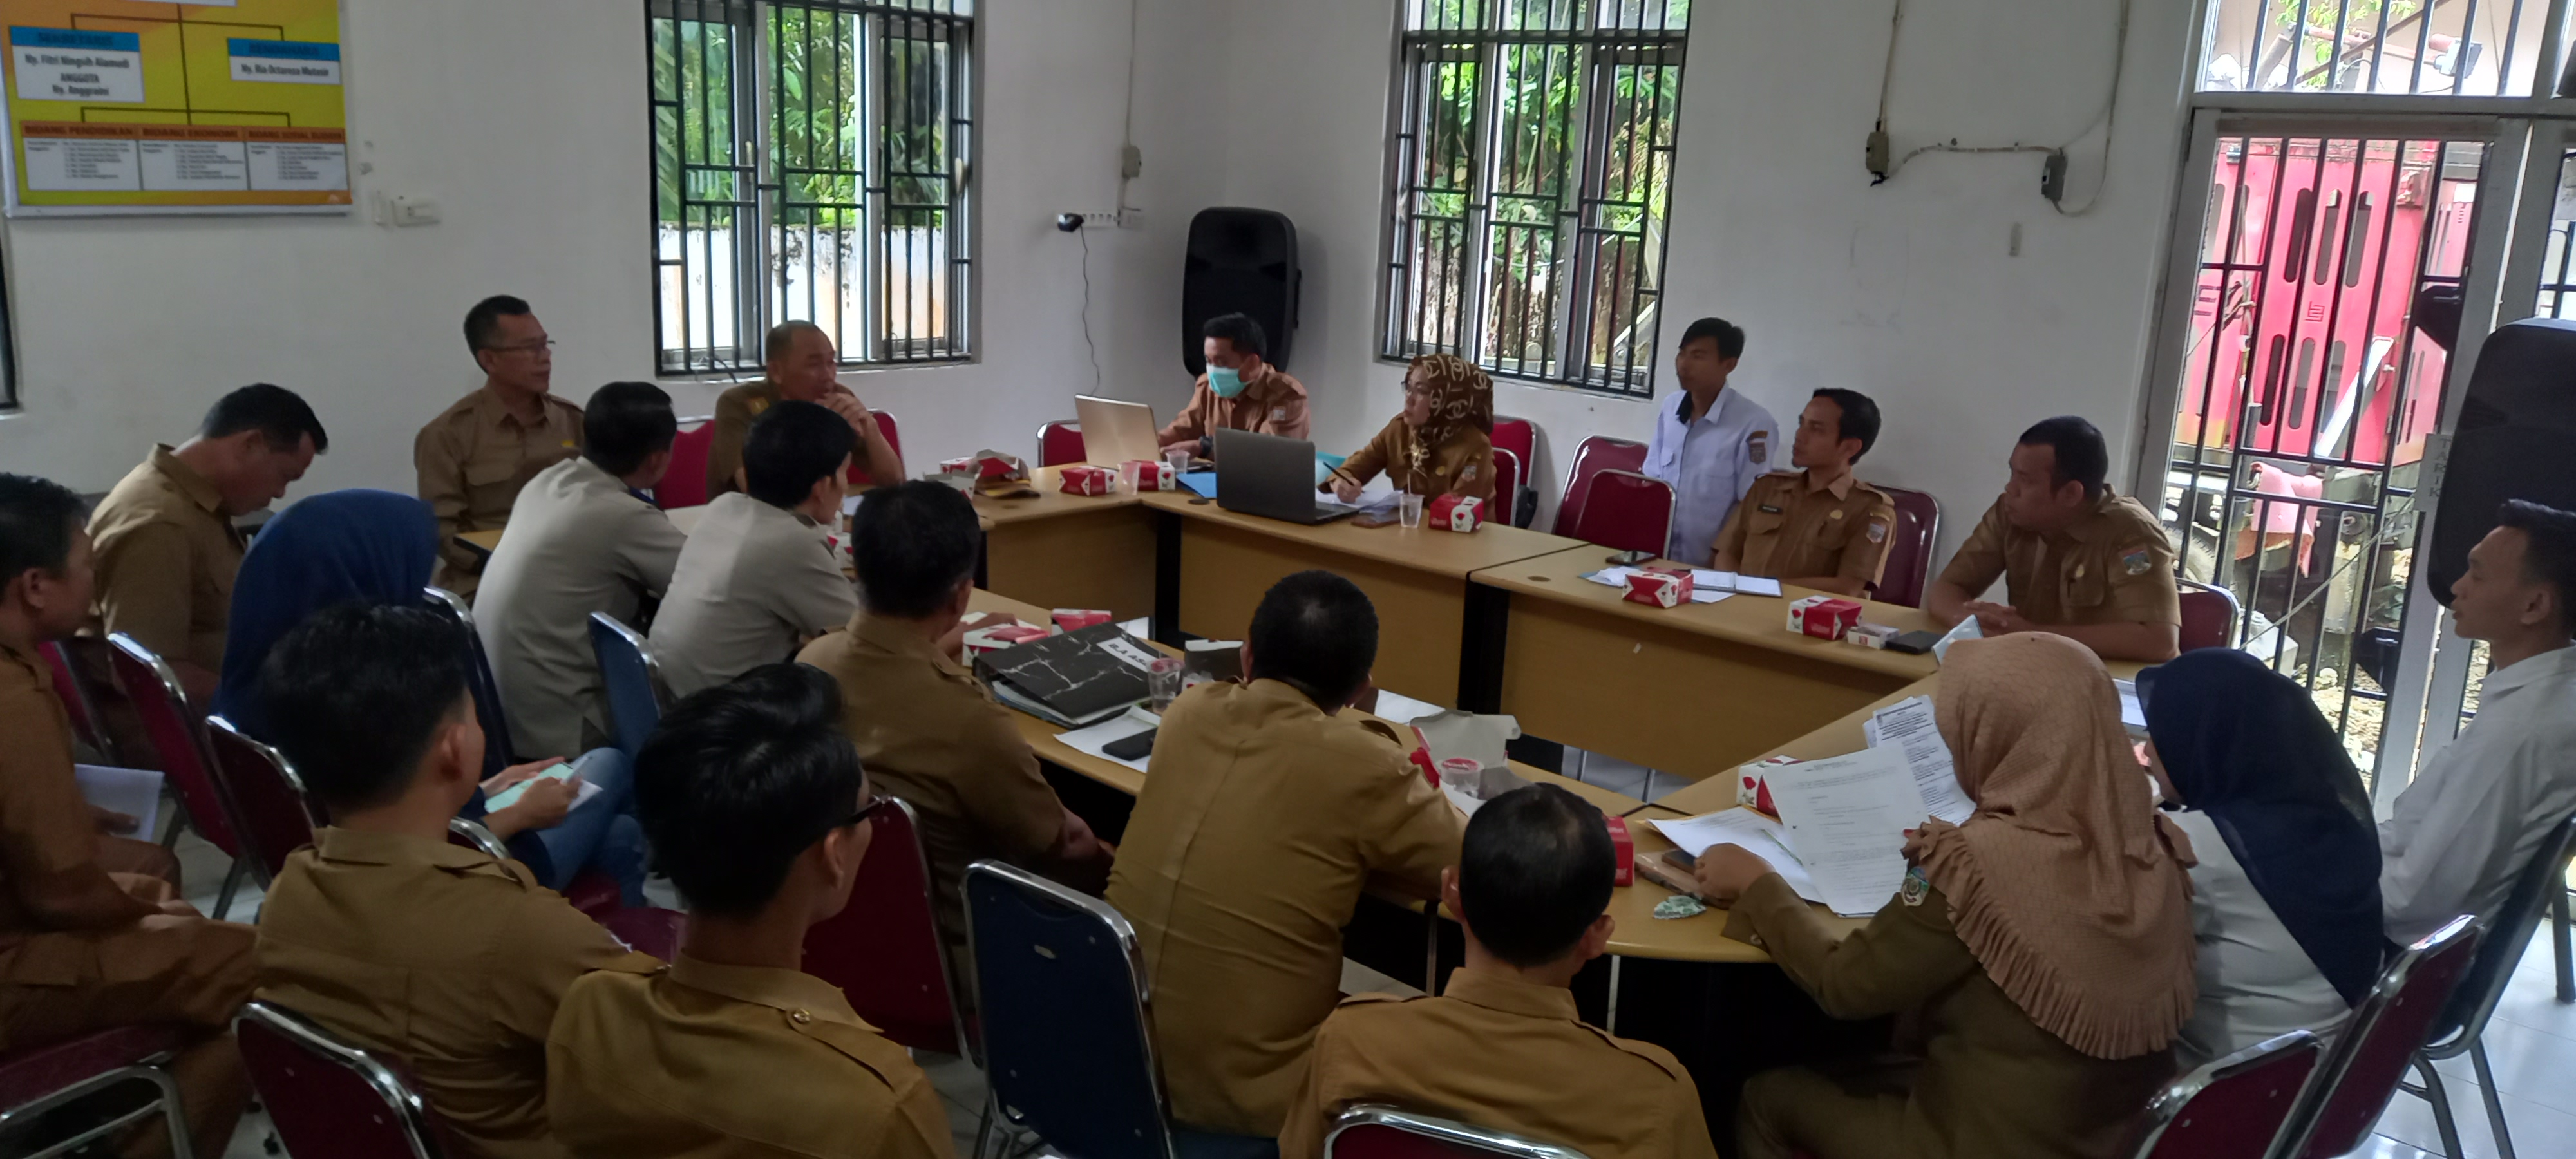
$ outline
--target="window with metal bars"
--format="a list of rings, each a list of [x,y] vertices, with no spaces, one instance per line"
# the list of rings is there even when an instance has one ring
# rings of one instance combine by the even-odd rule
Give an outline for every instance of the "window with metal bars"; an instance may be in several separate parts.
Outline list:
[[[972,354],[972,0],[647,0],[653,146],[655,313],[659,367],[665,374],[740,374],[759,367],[765,330],[792,319],[813,322],[832,336],[845,364],[959,361]]]
[[[2520,96],[2530,92],[2546,46],[2547,0],[2208,0],[2204,58],[2198,84],[2202,92],[2252,91],[2403,95]]]
[[[1640,397],[1650,394],[1690,0],[1408,0],[1395,85],[1400,117],[1395,127],[1382,353],[1390,357],[1456,353],[1498,374]]]

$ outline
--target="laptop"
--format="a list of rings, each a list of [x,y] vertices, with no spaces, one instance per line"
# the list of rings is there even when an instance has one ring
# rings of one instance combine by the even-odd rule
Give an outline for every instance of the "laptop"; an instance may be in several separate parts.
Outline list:
[[[1218,430],[1213,433],[1217,467],[1217,503],[1227,510],[1312,526],[1359,513],[1363,508],[1334,501],[1317,490],[1316,454],[1313,442],[1234,430]]]
[[[1083,435],[1087,462],[1097,465],[1114,467],[1129,461],[1155,461],[1161,458],[1152,408],[1146,404],[1082,395],[1076,395],[1077,418]]]

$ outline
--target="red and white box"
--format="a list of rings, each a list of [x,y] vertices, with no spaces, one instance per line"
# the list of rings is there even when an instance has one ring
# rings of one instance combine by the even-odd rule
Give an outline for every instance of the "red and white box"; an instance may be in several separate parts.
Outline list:
[[[1048,627],[1026,624],[1012,624],[998,627],[979,629],[967,633],[964,638],[965,651],[970,658],[1052,636],[1054,632]]]
[[[1108,468],[1089,466],[1069,466],[1062,469],[1060,490],[1065,493],[1090,496],[1106,495],[1114,488],[1116,473]]]
[[[1773,757],[1757,763],[1743,766],[1738,771],[1737,805],[1753,808],[1776,817],[1778,813],[1767,784],[1767,777],[1764,770],[1770,767],[1799,763],[1794,759],[1784,755]]]
[[[1431,500],[1427,508],[1427,525],[1436,529],[1459,532],[1474,532],[1483,524],[1484,500],[1475,497],[1453,494],[1444,494]]]
[[[944,474],[973,474],[978,482],[1012,479],[1024,481],[1028,478],[1025,463],[1015,456],[988,449],[972,455],[940,461],[940,471]]]
[[[1606,820],[1614,848],[1615,858],[1614,887],[1626,887],[1634,884],[1634,844],[1629,827],[1624,817],[1607,815]]]
[[[1641,568],[1628,577],[1626,600],[1671,609],[1691,601],[1694,584],[1693,574],[1687,569]]]
[[[1122,465],[1121,472],[1132,477],[1136,491],[1171,491],[1178,488],[1178,475],[1167,462],[1139,460],[1132,460]]]
[[[1790,603],[1787,610],[1787,626],[1789,631],[1828,641],[1840,640],[1851,627],[1859,622],[1862,605],[1849,599],[1820,595],[1803,598]]]
[[[1114,618],[1112,613],[1106,610],[1054,609],[1051,614],[1052,620],[1060,630],[1068,632],[1109,622]]]
[[[1844,642],[1867,648],[1884,650],[1889,642],[1901,633],[1896,627],[1862,621],[1853,625],[1845,635]]]

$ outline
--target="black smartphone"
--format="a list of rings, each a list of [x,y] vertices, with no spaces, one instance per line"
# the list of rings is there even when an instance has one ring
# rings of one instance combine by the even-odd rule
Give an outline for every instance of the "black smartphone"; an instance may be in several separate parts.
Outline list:
[[[1657,553],[1646,550],[1629,550],[1619,552],[1607,557],[1606,562],[1615,566],[1634,566],[1657,558]]]
[[[1911,654],[1928,653],[1941,638],[1941,634],[1928,631],[1911,631],[1900,634],[1887,642],[1887,650]]]
[[[1695,867],[1695,857],[1687,852],[1679,849],[1667,850],[1662,856],[1665,861],[1686,871],[1692,871]]]
[[[1121,760],[1134,760],[1143,758],[1150,754],[1159,729],[1150,729],[1144,732],[1106,744],[1102,750],[1108,756]]]

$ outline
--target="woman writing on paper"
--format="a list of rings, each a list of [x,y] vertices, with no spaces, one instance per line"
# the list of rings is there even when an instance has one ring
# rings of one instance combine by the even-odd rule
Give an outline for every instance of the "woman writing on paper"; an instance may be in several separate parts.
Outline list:
[[[2380,853],[2366,789],[2339,740],[2300,686],[2240,650],[2197,650],[2137,676],[2149,730],[2151,770],[2167,801],[2184,809],[2169,815],[2190,839],[2199,863],[2190,869],[2200,997],[2178,1043],[2179,1066],[2191,1068],[2294,1029],[2317,1028],[2338,1020],[2369,991],[2379,972],[2384,933],[2380,893]]]
[[[2122,1149],[2129,1124],[2173,1072],[2171,1045],[2194,1005],[2187,842],[2156,814],[2121,725],[2116,690],[2092,652],[2060,636],[2027,633],[1957,645],[1943,669],[1935,711],[1961,784],[1977,810],[1960,826],[1929,819],[1906,837],[1904,888],[1859,931],[1840,937],[1760,858],[1735,846],[1715,846],[1697,861],[1698,886],[1712,904],[1732,904],[1730,935],[1746,929],[1828,1014],[1848,1020],[1906,1013],[1919,1032],[1918,1059],[1767,1071],[1746,1083],[1737,1124],[1737,1159],[1852,1159],[1863,1156],[2108,1158]]]
[[[1405,408],[1367,444],[1337,467],[1323,484],[1345,502],[1354,502],[1369,481],[1384,470],[1397,491],[1425,496],[1453,493],[1491,501],[1494,487],[1493,449],[1489,438],[1493,425],[1492,384],[1487,373],[1455,355],[1431,355],[1414,358],[1405,378]],[[1503,517],[1488,511],[1489,521]]]

